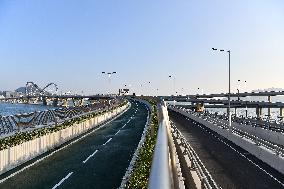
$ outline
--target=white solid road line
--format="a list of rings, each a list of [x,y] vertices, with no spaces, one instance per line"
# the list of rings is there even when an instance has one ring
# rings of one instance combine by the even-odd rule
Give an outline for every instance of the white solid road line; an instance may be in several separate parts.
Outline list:
[[[92,157],[99,151],[97,150],[92,154],[87,158],[87,159],[83,161],[84,164]]]
[[[103,144],[104,145],[105,145],[111,141],[112,139],[111,137],[108,141]]]
[[[67,176],[63,178],[60,182],[55,185],[52,189],[55,189],[59,186],[73,174],[73,172],[70,172]]]

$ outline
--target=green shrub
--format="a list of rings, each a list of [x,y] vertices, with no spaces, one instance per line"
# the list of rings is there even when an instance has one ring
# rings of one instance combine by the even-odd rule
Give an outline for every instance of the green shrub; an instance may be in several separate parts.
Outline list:
[[[147,99],[147,101],[151,104],[152,108],[151,115],[151,126],[154,132],[152,134],[151,132],[151,128],[148,129],[147,132],[144,143],[139,151],[137,161],[135,162],[133,171],[130,176],[128,183],[126,184],[126,188],[129,189],[146,189],[148,184],[148,180],[150,175],[150,171],[153,157],[156,141],[157,140],[158,122],[157,116],[156,101],[151,99]]]

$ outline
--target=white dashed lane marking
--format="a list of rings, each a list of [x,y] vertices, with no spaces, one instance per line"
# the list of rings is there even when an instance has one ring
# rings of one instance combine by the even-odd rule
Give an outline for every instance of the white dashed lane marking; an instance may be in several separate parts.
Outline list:
[[[114,134],[116,135],[121,131],[119,130]]]
[[[87,159],[83,161],[83,165],[84,164],[92,157],[99,151],[97,150],[92,154],[87,158]]]
[[[67,176],[63,178],[60,182],[55,185],[52,189],[56,189],[58,187],[66,180],[74,173],[72,172],[70,172]]]
[[[105,145],[111,141],[112,139],[111,137],[108,141],[103,144],[104,145]]]

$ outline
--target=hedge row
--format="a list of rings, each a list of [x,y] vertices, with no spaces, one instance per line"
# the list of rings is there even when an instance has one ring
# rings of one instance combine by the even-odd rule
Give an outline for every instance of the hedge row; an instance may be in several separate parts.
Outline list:
[[[146,136],[145,141],[138,154],[138,156],[137,160],[134,165],[134,169],[130,176],[128,183],[126,184],[126,188],[129,189],[146,189],[148,184],[148,181],[150,176],[150,172],[154,151],[154,150],[157,138],[158,127],[157,110],[156,105],[156,101],[152,99],[146,99],[151,105],[152,110],[151,113],[151,125],[148,130]],[[152,131],[150,130],[153,129]]]
[[[71,126],[75,124],[78,124],[95,117],[97,116],[113,110],[116,108],[121,107],[127,104],[127,101],[123,101],[121,104],[108,110],[104,110],[104,111],[87,114],[79,117],[74,118],[52,127],[46,127],[34,130],[27,132],[20,132],[8,137],[0,139],[0,150],[3,150],[23,143],[40,137],[66,128]]]

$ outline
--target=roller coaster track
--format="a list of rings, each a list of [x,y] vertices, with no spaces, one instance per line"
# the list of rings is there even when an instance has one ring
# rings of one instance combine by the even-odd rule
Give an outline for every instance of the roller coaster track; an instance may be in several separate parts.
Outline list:
[[[35,88],[34,92],[36,89],[38,94],[39,93],[41,95],[43,95],[47,93],[51,93],[45,90],[50,86],[54,85],[56,93],[58,91],[58,87],[57,84],[53,83],[51,83],[47,84],[44,88],[41,89],[38,85],[33,82],[27,82],[26,85],[26,94],[29,95],[29,88],[31,89]]]

